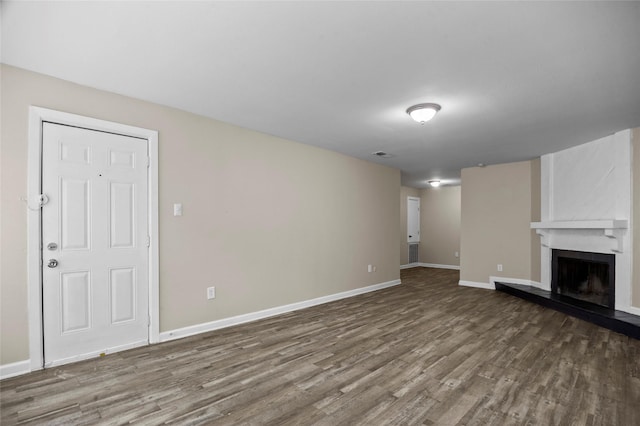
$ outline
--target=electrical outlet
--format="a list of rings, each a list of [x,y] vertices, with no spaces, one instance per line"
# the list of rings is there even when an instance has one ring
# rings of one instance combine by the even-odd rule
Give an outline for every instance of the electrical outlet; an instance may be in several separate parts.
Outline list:
[[[208,287],[207,290],[207,299],[214,299],[215,297],[215,287]]]
[[[373,267],[372,265],[368,265],[368,272],[373,272]]]
[[[497,267],[497,271],[502,272],[503,270],[503,266],[502,264],[498,264]]]
[[[454,255],[457,259],[459,256],[459,252],[457,251],[455,251]]]

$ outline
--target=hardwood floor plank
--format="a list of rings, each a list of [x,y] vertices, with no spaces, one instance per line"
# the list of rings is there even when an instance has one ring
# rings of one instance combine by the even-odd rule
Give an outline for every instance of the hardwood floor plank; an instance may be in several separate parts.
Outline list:
[[[0,424],[5,425],[28,424],[95,424],[332,425],[585,425],[640,425],[640,342],[580,320],[499,292],[457,286],[457,271],[417,268],[401,271],[403,285],[175,341],[140,348],[0,381]]]

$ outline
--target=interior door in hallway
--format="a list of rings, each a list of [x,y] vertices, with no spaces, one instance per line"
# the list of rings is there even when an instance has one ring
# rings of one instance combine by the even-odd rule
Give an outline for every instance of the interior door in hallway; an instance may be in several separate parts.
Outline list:
[[[148,263],[148,165],[147,140],[53,123],[43,123],[42,190],[48,199],[42,209],[42,252],[44,356],[46,367],[61,364],[146,344],[149,338]]]
[[[420,242],[420,198],[414,197],[407,197],[407,243],[416,243]]]

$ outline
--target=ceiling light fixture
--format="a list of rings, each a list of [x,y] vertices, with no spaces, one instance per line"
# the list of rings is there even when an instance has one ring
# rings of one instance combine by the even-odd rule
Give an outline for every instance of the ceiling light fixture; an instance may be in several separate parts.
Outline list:
[[[437,104],[433,103],[424,103],[415,105],[407,109],[407,114],[411,116],[412,119],[421,124],[423,124],[428,121],[432,119],[441,108],[441,106]]]
[[[439,180],[430,180],[432,181],[428,181],[429,185],[433,187],[439,187],[441,185],[441,181]]]
[[[383,151],[375,151],[377,152],[373,152],[372,155],[383,158],[390,158],[394,156],[394,155],[388,153]]]

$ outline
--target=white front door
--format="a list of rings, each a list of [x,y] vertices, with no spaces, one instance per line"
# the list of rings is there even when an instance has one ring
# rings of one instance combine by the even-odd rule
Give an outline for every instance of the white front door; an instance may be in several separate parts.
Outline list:
[[[46,367],[87,358],[148,343],[149,338],[148,257],[148,165],[147,140],[81,128],[44,122],[42,130],[42,192],[48,199],[42,209],[43,308],[44,358]]]

